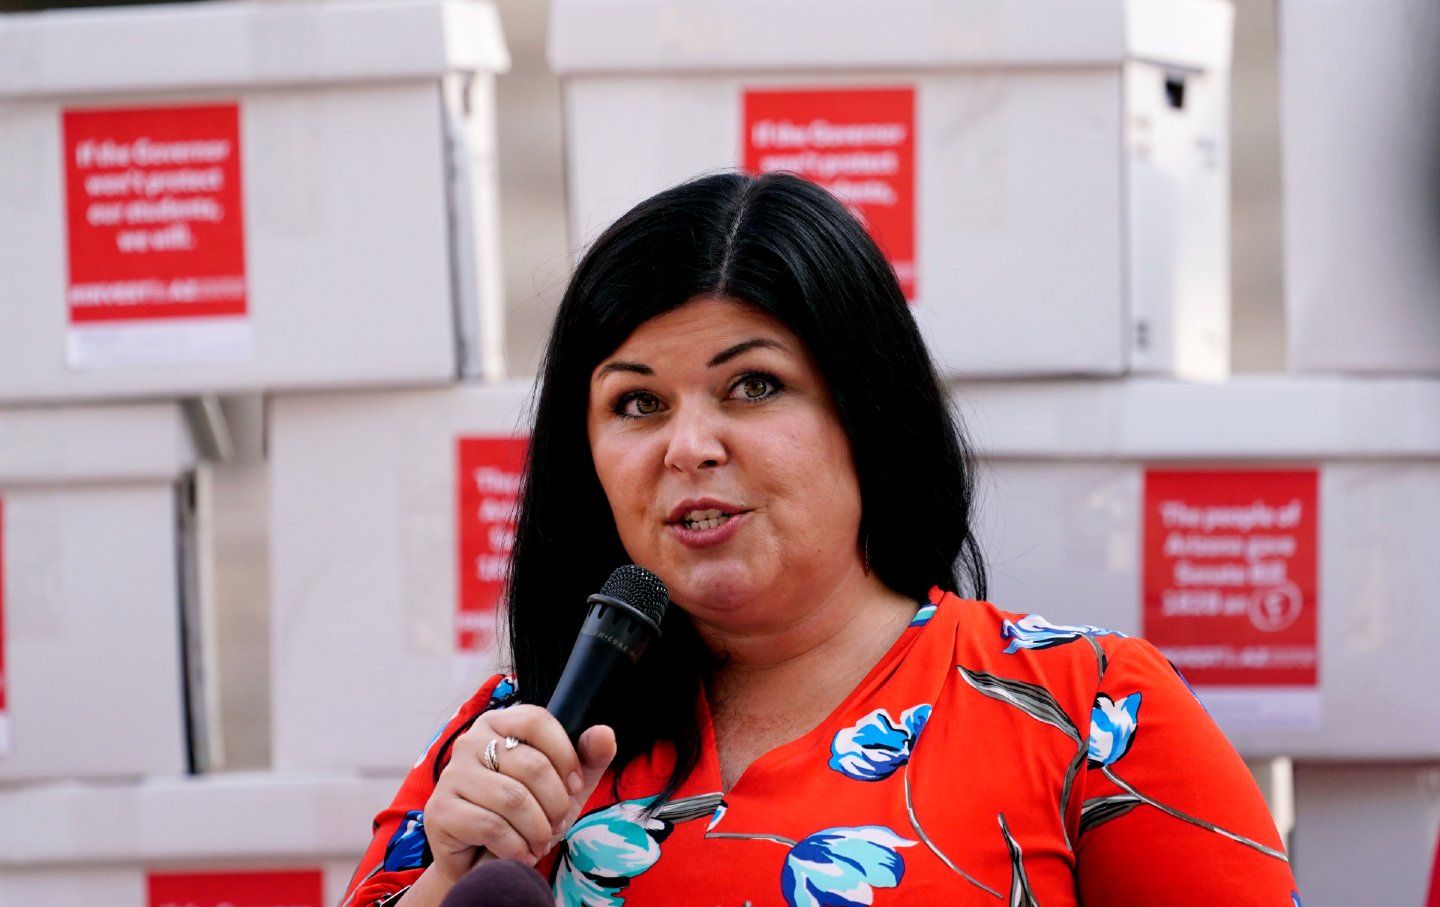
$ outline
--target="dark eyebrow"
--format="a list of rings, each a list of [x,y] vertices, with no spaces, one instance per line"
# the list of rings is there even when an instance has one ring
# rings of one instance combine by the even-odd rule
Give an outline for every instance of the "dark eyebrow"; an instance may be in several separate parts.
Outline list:
[[[736,344],[721,351],[709,360],[707,367],[712,368],[723,364],[751,350],[759,348],[769,348],[786,351],[786,347],[778,341],[766,338],[754,338]],[[619,360],[606,363],[599,368],[595,375],[597,379],[613,372],[631,373],[649,376],[654,374],[653,368],[642,363]]]
[[[654,375],[653,369],[641,363],[622,361],[609,362],[600,367],[595,376],[596,380],[612,372],[621,372],[645,375]]]
[[[762,348],[772,348],[786,352],[786,347],[778,341],[766,338],[754,338],[734,345],[718,353],[707,363],[707,367],[712,368],[723,364],[753,349]]]

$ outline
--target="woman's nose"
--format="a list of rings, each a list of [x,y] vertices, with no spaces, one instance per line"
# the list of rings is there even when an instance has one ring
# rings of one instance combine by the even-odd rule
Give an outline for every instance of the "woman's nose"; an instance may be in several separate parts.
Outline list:
[[[722,421],[718,413],[712,412],[703,406],[681,406],[671,419],[670,432],[664,462],[667,467],[686,472],[718,466],[728,461],[728,453],[723,436]]]

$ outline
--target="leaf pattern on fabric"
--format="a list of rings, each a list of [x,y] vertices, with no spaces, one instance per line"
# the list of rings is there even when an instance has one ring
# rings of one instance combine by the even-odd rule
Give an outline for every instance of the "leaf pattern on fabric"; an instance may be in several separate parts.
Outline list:
[[[903,711],[898,722],[883,708],[869,713],[853,725],[840,729],[832,738],[830,768],[852,779],[869,782],[885,780],[909,762],[913,748],[932,711],[930,704],[919,704]]]
[[[1006,845],[1010,855],[1012,870],[1011,886],[1007,903],[1011,907],[1039,907],[1030,885],[1023,863],[1023,851],[1011,833],[1003,814],[999,814],[998,819]]]
[[[1080,743],[1076,754],[1068,765],[1062,786],[1060,798],[1060,823],[1061,831],[1066,847],[1073,850],[1074,844],[1070,836],[1069,828],[1066,824],[1066,819],[1075,783],[1082,768],[1087,764],[1088,748],[1086,744]]]
[[[1009,642],[1003,654],[1013,654],[1021,649],[1034,650],[1044,649],[1073,642],[1082,638],[1111,635],[1124,638],[1124,634],[1105,628],[1088,625],[1073,625],[1053,624],[1037,613],[1024,616],[1017,621],[1004,620],[1001,630],[1001,637]]]
[[[787,856],[782,873],[782,892],[789,907],[858,907],[873,904],[873,888],[893,888],[899,885],[905,870],[904,861],[896,848],[914,846],[917,842],[902,838],[884,825],[828,828],[808,836],[794,845]]]
[[[1082,835],[1105,823],[1128,813],[1143,802],[1140,798],[1129,794],[1117,795],[1093,798],[1085,801],[1081,809],[1080,834]]]
[[[910,782],[908,766],[904,775],[904,785],[907,814],[913,828],[922,842],[945,865],[968,882],[995,897],[1002,898],[1001,894],[983,883],[969,873],[957,866],[938,846],[924,830],[917,815]]]
[[[1262,853],[1288,863],[1288,857],[1284,852],[1267,846],[1204,820],[1195,817],[1150,798],[1116,775],[1110,766],[1103,766],[1100,770],[1103,775],[1123,791],[1133,796],[1139,801],[1172,817],[1196,826],[1219,834],[1224,837]]]
[[[1096,768],[1112,765],[1129,752],[1138,728],[1138,713],[1143,695],[1138,690],[1117,702],[1104,692],[1097,695],[1093,706],[1088,744],[1088,757],[1090,765]]]
[[[1043,687],[1023,681],[1001,678],[986,672],[972,671],[963,666],[956,666],[963,678],[980,693],[994,699],[1015,706],[1037,720],[1057,728],[1079,744],[1081,739],[1078,729],[1067,713],[1063,710],[1050,692]]]

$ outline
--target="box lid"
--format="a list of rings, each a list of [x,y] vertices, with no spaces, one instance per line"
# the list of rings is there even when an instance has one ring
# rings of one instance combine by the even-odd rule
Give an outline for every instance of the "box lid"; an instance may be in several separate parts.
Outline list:
[[[502,72],[510,65],[496,9],[488,0],[294,0],[218,0],[214,2],[80,10],[57,10],[0,17],[0,98],[106,94],[429,78],[452,72]]]
[[[1159,379],[969,383],[956,389],[957,404],[980,455],[993,458],[1064,459],[1078,458],[1199,460],[1440,458],[1440,380],[1257,376],[1237,377],[1222,383],[1192,383]]]
[[[109,481],[173,481],[194,467],[197,454],[180,405],[171,401],[146,404],[0,408],[0,484],[37,484]]]
[[[963,68],[984,66],[1101,65],[1137,60],[1202,70],[1229,69],[1233,8],[1227,0],[844,0],[553,0],[549,46],[551,67],[561,75],[633,72],[802,71]]]
[[[0,867],[32,867],[38,864],[166,863],[260,859],[354,858],[368,843],[371,817],[387,804],[400,783],[400,777],[362,777],[341,774],[291,775],[243,773],[177,779],[155,778],[132,783],[61,782],[0,790],[0,812],[16,819],[0,825]]]

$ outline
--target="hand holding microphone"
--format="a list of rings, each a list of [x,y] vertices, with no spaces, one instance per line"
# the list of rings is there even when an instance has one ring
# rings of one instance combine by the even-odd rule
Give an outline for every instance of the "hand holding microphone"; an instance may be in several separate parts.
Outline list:
[[[598,594],[589,597],[590,609],[548,708],[522,704],[484,714],[455,742],[450,758],[425,809],[425,830],[434,863],[406,896],[405,904],[439,903],[428,892],[444,893],[469,871],[482,853],[532,866],[548,852],[575,820],[616,753],[614,731],[602,725],[585,729],[589,708],[608,677],[628,662],[634,662],[656,635],[668,601],[668,591],[658,577],[635,565],[617,568]]]

